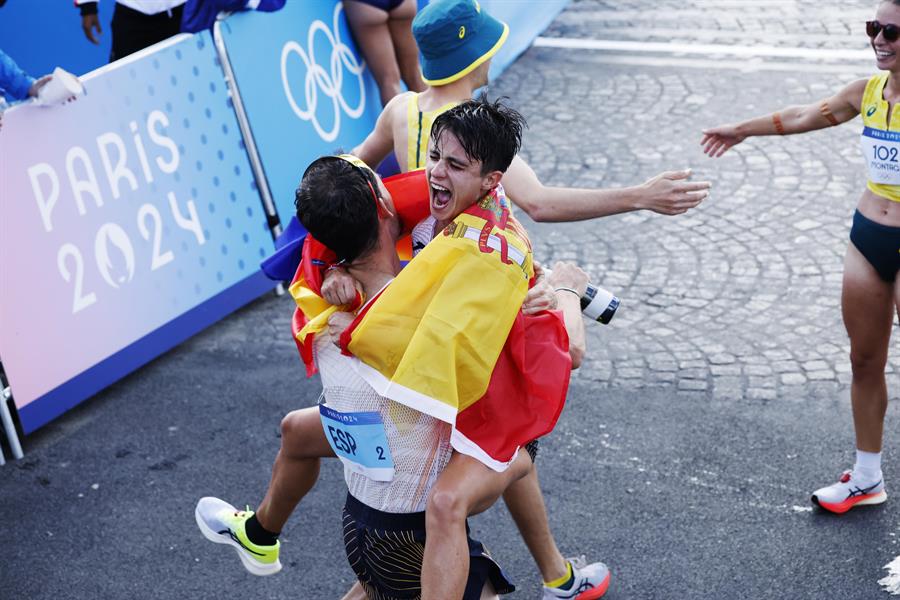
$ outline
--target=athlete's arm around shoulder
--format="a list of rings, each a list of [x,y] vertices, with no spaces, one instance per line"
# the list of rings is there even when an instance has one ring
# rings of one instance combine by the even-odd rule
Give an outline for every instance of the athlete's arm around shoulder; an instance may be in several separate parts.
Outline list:
[[[701,140],[705,153],[711,157],[719,157],[731,147],[752,136],[782,135],[802,133],[834,126],[849,121],[859,114],[862,101],[868,79],[859,79],[849,84],[832,96],[810,104],[790,106],[768,115],[761,116],[745,121],[702,130],[703,136]]]
[[[352,153],[374,169],[394,148],[394,128],[398,118],[404,118],[410,91],[393,97],[383,109],[376,122],[375,127],[362,143],[355,148]]]

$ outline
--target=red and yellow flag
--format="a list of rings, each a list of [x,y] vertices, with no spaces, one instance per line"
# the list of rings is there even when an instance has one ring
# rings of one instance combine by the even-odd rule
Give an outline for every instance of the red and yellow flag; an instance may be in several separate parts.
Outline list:
[[[568,340],[560,314],[551,312],[527,318],[519,311],[533,276],[531,248],[526,233],[510,214],[504,197],[493,192],[461,214],[416,256],[375,301],[366,306],[342,337],[342,346],[359,359],[359,371],[378,393],[454,425],[453,444],[458,451],[471,455],[496,470],[504,470],[521,445],[552,430],[564,404],[571,364],[568,352]]]

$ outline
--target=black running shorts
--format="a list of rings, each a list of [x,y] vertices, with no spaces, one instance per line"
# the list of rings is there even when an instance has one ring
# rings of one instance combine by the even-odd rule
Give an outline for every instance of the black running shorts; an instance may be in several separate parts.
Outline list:
[[[370,599],[381,600],[411,600],[421,597],[421,569],[426,534],[424,512],[404,514],[382,512],[367,506],[348,494],[343,513],[344,544],[349,562]],[[511,593],[515,588],[481,543],[469,537],[470,569],[463,600],[478,600],[486,581],[490,581],[498,594]]]

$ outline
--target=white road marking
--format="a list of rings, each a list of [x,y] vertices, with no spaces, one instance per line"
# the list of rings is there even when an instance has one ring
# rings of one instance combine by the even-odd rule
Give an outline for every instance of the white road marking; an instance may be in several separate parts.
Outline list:
[[[821,60],[865,61],[872,63],[875,54],[869,49],[863,50],[846,48],[842,49],[817,49],[794,47],[783,47],[760,45],[695,44],[675,42],[668,43],[628,41],[624,40],[598,40],[586,39],[537,37],[534,42],[534,47],[548,47],[566,49],[600,50],[628,52],[675,54],[728,55],[744,57],[770,57]]]
[[[768,71],[815,73],[835,73],[863,77],[871,74],[872,69],[860,63],[843,65],[788,62],[781,62],[722,60],[617,55],[598,54],[591,57],[592,62],[637,66],[662,67],[679,67],[709,69],[723,69],[747,72]]]
[[[721,40],[726,39],[735,43],[742,43],[746,45],[767,44],[785,47],[779,43],[790,42],[796,43],[798,36],[794,33],[781,33],[765,31],[750,31],[730,29],[687,29],[651,27],[653,28],[633,27],[603,26],[601,35],[617,38],[648,40],[654,38],[661,38],[673,41],[682,38],[696,41]],[[857,50],[868,49],[870,45],[861,26],[859,32],[829,33],[804,33],[801,40],[808,44],[825,44],[829,46]]]
[[[883,567],[883,568],[888,570],[888,575],[877,582],[884,588],[884,591],[894,595],[900,595],[900,555],[892,561]]]

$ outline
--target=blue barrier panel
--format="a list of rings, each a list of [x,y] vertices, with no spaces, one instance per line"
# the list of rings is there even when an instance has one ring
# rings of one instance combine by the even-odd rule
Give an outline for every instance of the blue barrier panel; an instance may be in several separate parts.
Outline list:
[[[220,24],[217,32],[222,37],[278,214],[283,226],[294,213],[294,193],[305,167],[318,156],[332,153],[339,148],[349,151],[370,133],[381,109],[377,87],[355,47],[339,1],[321,0],[314,2],[288,2],[281,11],[274,13],[239,12]]]
[[[24,430],[29,432],[272,287],[257,265],[274,247],[210,33],[193,36],[179,36],[83,77],[88,94],[71,104],[47,108],[19,104],[5,113],[0,131],[0,266],[0,359],[9,378]]]

